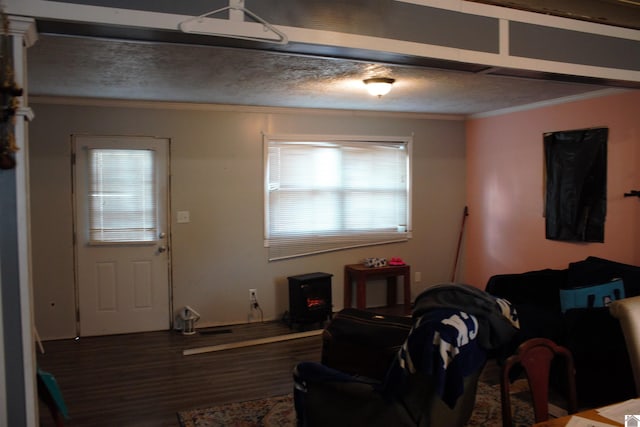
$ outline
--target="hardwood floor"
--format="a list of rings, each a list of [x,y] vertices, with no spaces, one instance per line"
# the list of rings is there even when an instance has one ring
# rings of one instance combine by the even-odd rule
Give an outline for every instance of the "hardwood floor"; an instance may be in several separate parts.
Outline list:
[[[299,361],[320,361],[321,337],[317,336],[199,355],[183,356],[182,350],[279,335],[295,332],[282,322],[266,322],[209,329],[192,336],[184,336],[179,332],[169,331],[51,341],[44,342],[45,354],[38,354],[39,367],[55,376],[69,410],[71,418],[65,425],[72,426],[117,426],[121,427],[140,426],[178,426],[176,411],[284,394],[292,392],[292,369]],[[40,424],[46,427],[54,425],[45,404],[40,404]]]
[[[39,368],[54,374],[72,418],[64,424],[70,427],[90,426],[147,427],[178,427],[177,411],[207,407],[228,403],[291,393],[293,389],[292,368],[301,361],[320,361],[322,338],[317,336],[216,352],[184,356],[183,350],[212,346],[300,332],[300,328],[291,330],[285,323],[277,321],[204,329],[199,329],[197,334],[189,336],[173,331],[167,331],[50,341],[44,341],[45,354],[37,354]],[[492,359],[486,365],[480,380],[493,385],[499,383],[500,369]],[[44,427],[55,426],[45,404],[40,404],[40,424]],[[387,308],[375,308],[369,310],[388,315],[403,315],[403,306]],[[563,407],[563,400],[552,392],[551,402]]]

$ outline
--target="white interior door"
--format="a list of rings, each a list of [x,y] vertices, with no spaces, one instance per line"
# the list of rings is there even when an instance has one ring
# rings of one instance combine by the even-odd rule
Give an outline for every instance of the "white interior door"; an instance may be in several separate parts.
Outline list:
[[[143,137],[73,136],[73,146],[75,157],[74,170],[76,275],[78,296],[79,332],[81,336],[103,335],[168,329],[170,325],[169,258],[168,243],[168,162],[169,140]]]

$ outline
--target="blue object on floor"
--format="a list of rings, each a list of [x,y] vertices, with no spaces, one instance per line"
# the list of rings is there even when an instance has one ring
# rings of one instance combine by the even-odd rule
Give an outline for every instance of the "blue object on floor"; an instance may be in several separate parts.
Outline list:
[[[46,392],[51,399],[55,404],[57,408],[66,421],[69,419],[68,410],[65,403],[61,392],[57,382],[52,374],[42,370],[38,367],[37,372],[38,378],[40,379],[46,390],[39,390],[39,393],[43,393]]]

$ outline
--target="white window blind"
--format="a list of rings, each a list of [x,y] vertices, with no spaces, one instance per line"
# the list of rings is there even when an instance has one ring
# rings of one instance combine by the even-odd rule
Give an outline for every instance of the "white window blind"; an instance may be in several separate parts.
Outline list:
[[[353,247],[372,245],[407,240],[410,232],[410,138],[360,138],[326,137],[305,138],[265,136],[266,163],[265,168],[265,245],[269,247],[269,259],[273,260]]]
[[[116,242],[148,242],[155,241],[157,236],[156,194],[154,182],[154,152],[150,150],[104,149],[89,149],[89,241],[93,243]]]

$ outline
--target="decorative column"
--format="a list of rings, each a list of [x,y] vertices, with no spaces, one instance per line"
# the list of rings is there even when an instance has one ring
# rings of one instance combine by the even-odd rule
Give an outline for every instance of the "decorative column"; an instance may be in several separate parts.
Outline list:
[[[2,399],[0,415],[0,424],[38,426],[35,346],[32,303],[30,231],[28,146],[28,122],[33,119],[33,114],[28,105],[27,86],[26,51],[37,39],[34,20],[30,18],[2,15],[2,29],[0,44],[0,97],[2,104],[0,115],[0,183],[2,199],[0,203],[0,315],[2,319],[0,347],[0,395]]]

